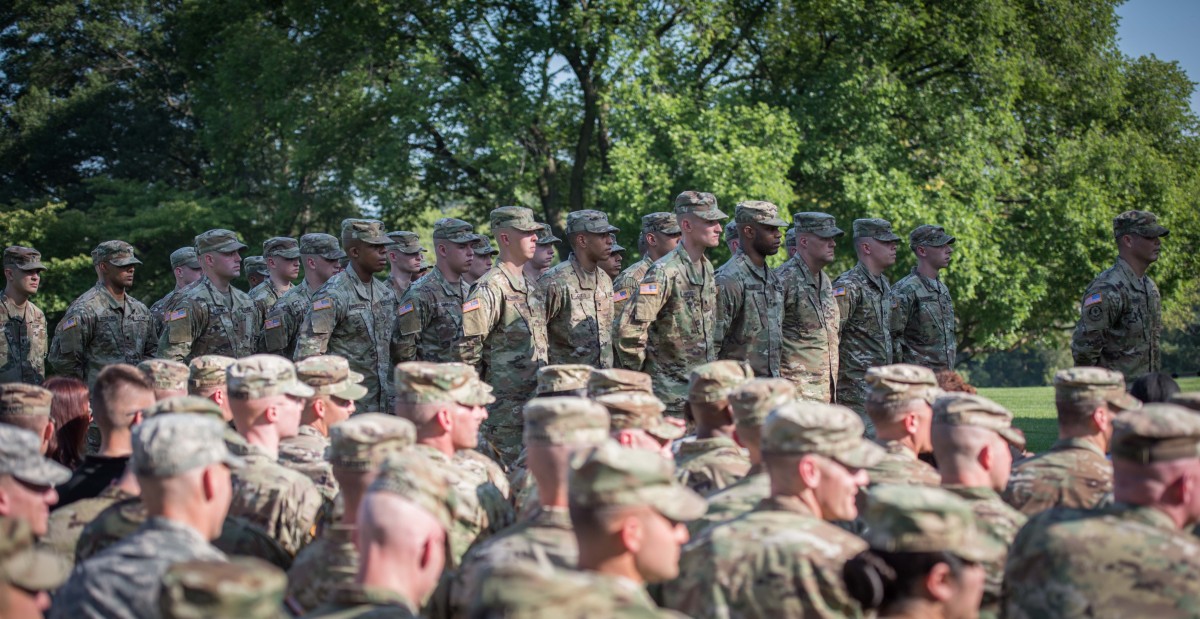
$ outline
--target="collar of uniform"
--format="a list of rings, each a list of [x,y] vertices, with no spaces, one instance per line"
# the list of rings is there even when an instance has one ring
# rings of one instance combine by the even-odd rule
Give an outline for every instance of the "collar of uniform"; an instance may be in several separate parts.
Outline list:
[[[103,296],[106,299],[109,309],[120,311],[125,307],[124,303],[118,302],[112,294],[111,294],[101,281],[96,283],[95,287]],[[128,293],[126,293],[126,299],[130,298],[129,297]]]
[[[912,267],[911,274],[915,275],[920,283],[928,289],[936,293],[941,294],[943,285],[939,279],[929,278],[919,273],[917,267]]]
[[[373,587],[367,587],[354,583],[337,588],[333,594],[333,602],[343,605],[395,606],[404,608],[415,614],[415,606],[399,593],[391,590]]]
[[[1159,510],[1152,507],[1133,505],[1128,503],[1116,502],[1104,510],[1125,520],[1132,520],[1156,528],[1168,531],[1177,532],[1179,528],[1171,517]]]
[[[239,445],[238,453],[232,448],[233,446],[227,444],[236,455],[240,455],[249,463],[252,461],[261,461],[277,462],[277,456],[273,455],[264,448],[260,446],[248,443],[243,446]]]
[[[448,468],[452,467],[457,470],[458,465],[454,464],[452,459],[439,450],[431,446],[419,443],[412,446],[411,449],[421,451],[423,455],[432,458],[440,463],[445,464]]]
[[[586,574],[599,581],[610,584],[606,588],[619,595],[628,596],[618,598],[642,603],[649,608],[658,609],[657,605],[649,595],[644,585],[638,583],[631,579],[621,576],[606,574],[588,570]]]
[[[511,287],[520,292],[527,293],[527,284],[523,269],[517,268],[515,272],[512,271],[507,263],[501,262],[493,268],[498,268],[501,273],[507,278]]]
[[[690,441],[679,443],[678,450],[680,455],[687,455],[704,453],[718,449],[726,448],[741,449],[732,439],[724,437],[712,437],[705,439],[697,439]]]
[[[688,254],[682,241],[677,244],[673,252],[678,255],[673,256],[681,264],[685,274],[691,284],[698,286],[704,284],[706,271],[711,268],[710,263],[706,255],[703,255],[701,261],[698,263],[693,262]]]
[[[983,500],[990,499],[1001,500],[999,494],[991,488],[985,487],[971,487],[954,484],[943,484],[942,488],[963,498],[975,500]]]
[[[1144,276],[1140,277],[1136,274],[1128,263],[1122,258],[1118,257],[1115,264],[1115,268],[1119,271],[1122,276],[1132,287],[1140,292],[1145,292]]]
[[[536,526],[556,528],[567,530],[572,530],[572,525],[569,514],[569,510],[564,507],[560,507],[540,506],[529,517],[529,522]]]
[[[868,282],[869,282],[878,290],[882,293],[884,289],[883,281],[884,283],[883,275],[873,275],[867,267],[862,262],[858,262],[854,268],[860,272]]]
[[[792,513],[800,515],[815,517],[813,511],[798,497],[794,496],[776,495],[762,499],[755,508],[755,511],[780,511]]]
[[[585,271],[576,256],[574,252],[569,255],[568,259],[575,273],[581,289],[594,290],[597,286],[598,275],[600,271],[598,267],[590,274]]]
[[[740,250],[731,258],[740,266],[742,271],[748,273],[761,282],[766,283],[772,273],[770,267],[764,265],[761,269],[752,263],[746,254]]]
[[[918,458],[916,453],[901,441],[897,440],[891,440],[883,442],[876,442],[886,450],[889,455],[898,455],[910,460],[917,460]]]
[[[1092,442],[1082,438],[1070,438],[1062,439],[1060,438],[1054,442],[1048,451],[1060,451],[1072,449],[1080,449],[1090,451],[1102,457],[1106,457],[1106,454]]]
[[[28,308],[29,304],[28,299],[24,307],[18,307],[13,300],[1,291],[0,292],[0,299],[9,316],[17,319],[24,320],[24,310]]]
[[[386,285],[378,281],[375,277],[371,277],[365,282],[351,269],[349,268],[342,272],[347,278],[356,294],[363,300],[369,301],[374,298],[372,291],[373,287],[377,285],[386,288]]]
[[[307,436],[324,439],[327,438],[321,432],[311,425],[305,424],[299,425],[298,435]]]
[[[797,262],[797,269],[801,275],[802,281],[808,286],[819,290],[823,281],[827,276],[823,269],[819,271],[814,275],[805,261],[798,254],[794,257]]]
[[[442,272],[435,266],[426,277],[433,277],[431,281],[440,286],[445,294],[449,296],[460,297],[465,298],[465,294],[461,287],[463,282],[461,276],[458,284],[452,284],[447,280]]]

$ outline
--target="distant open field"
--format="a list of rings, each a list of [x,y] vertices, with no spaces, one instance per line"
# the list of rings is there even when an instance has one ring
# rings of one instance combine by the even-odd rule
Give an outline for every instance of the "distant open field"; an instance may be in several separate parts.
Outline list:
[[[1014,413],[1016,426],[1022,429],[1027,437],[1028,449],[1034,452],[1040,452],[1048,449],[1057,436],[1056,416],[1054,404],[1054,391],[1052,387],[1027,387],[1023,388],[979,388],[979,394],[994,400]],[[1191,377],[1178,380],[1182,391],[1200,391],[1200,377]]]

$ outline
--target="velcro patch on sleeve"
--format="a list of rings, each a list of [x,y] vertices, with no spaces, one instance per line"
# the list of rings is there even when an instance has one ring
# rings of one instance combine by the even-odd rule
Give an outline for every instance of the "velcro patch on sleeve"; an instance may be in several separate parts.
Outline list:
[[[270,318],[265,321],[263,326],[264,330],[274,329],[281,326],[281,320],[278,318]]]
[[[331,299],[326,298],[315,301],[313,304],[313,310],[316,311],[324,310],[332,308],[333,304]]]
[[[1102,295],[1099,291],[1085,298],[1083,303],[1083,307],[1086,307],[1102,302]]]
[[[397,309],[398,316],[402,316],[413,311],[414,310],[414,306],[412,302],[409,302],[404,304]]]
[[[78,326],[78,321],[76,317],[73,317],[63,322],[61,328],[63,331],[68,330],[74,328]]]
[[[622,302],[626,300],[630,297],[630,293],[626,290],[616,292],[613,296],[613,302],[618,303]]]
[[[188,317],[188,313],[186,309],[181,309],[170,312],[165,318],[165,322],[171,322],[177,320],[184,319]]]
[[[481,306],[480,299],[473,299],[463,304],[462,309],[463,313],[465,313],[479,309]]]
[[[845,296],[846,290],[844,286],[840,286],[833,289],[833,296],[837,297],[841,296]]]
[[[639,286],[639,294],[644,295],[655,295],[659,294],[659,287],[657,283],[644,283]]]

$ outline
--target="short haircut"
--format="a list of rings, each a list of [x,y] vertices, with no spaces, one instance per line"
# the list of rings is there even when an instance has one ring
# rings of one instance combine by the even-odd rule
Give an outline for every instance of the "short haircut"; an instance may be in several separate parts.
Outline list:
[[[1106,401],[1100,398],[1095,399],[1073,400],[1060,399],[1055,401],[1059,428],[1077,428],[1085,425],[1093,412],[1098,408],[1106,405]]]
[[[920,398],[911,398],[902,400],[891,400],[883,402],[878,402],[868,401],[865,405],[865,411],[871,421],[877,425],[897,421],[905,414],[909,412]]]
[[[102,369],[92,388],[92,407],[97,424],[109,427],[128,427],[132,418],[130,411],[121,412],[121,403],[127,395],[125,389],[142,390],[153,394],[153,385],[145,375],[136,367],[126,364],[113,364]]]

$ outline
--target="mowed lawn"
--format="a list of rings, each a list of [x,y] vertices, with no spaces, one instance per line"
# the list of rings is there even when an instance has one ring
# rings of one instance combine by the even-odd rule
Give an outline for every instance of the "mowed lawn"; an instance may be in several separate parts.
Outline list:
[[[1048,449],[1057,436],[1056,414],[1054,403],[1054,391],[1052,387],[1027,387],[1025,388],[980,388],[979,393],[1008,408],[1015,416],[1014,424],[1025,433],[1030,451],[1039,452]],[[1182,391],[1200,391],[1200,377],[1178,379]]]

